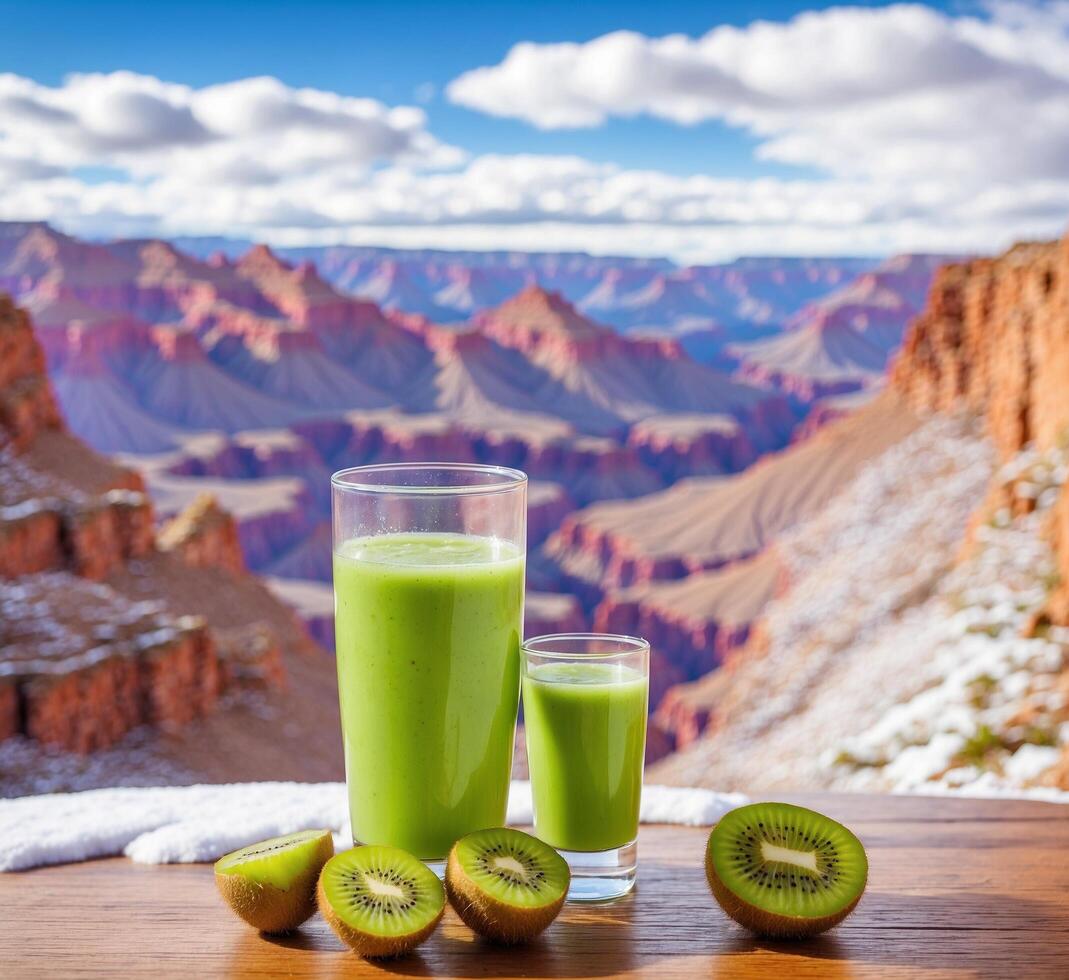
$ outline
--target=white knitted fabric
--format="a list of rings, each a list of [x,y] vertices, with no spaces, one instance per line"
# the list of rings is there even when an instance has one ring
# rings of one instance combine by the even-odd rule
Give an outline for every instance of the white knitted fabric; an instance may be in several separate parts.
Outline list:
[[[123,854],[140,863],[153,864],[211,861],[234,849],[271,837],[311,828],[330,828],[341,848],[350,844],[345,784],[273,782],[178,787],[101,789],[77,793],[40,795],[0,801],[0,872]],[[644,786],[640,819],[645,822],[708,826],[727,811],[748,801],[743,795],[660,786]],[[530,783],[518,780],[512,784],[507,819],[512,825],[532,822]]]

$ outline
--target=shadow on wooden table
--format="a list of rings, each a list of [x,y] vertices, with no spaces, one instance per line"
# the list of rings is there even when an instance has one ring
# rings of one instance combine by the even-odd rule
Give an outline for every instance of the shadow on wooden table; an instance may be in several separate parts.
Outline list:
[[[1025,899],[1018,895],[980,894],[963,891],[911,896],[878,892],[866,894],[856,913],[838,928],[812,939],[799,941],[760,939],[738,928],[722,946],[720,963],[728,972],[740,958],[758,960],[765,957],[778,960],[781,968],[791,961],[818,961],[820,977],[852,977],[860,967],[885,969],[919,967],[972,976],[1069,976],[1064,958],[1069,941],[1069,905]],[[1034,973],[1020,972],[1025,954]],[[932,944],[932,936],[943,932],[942,940]]]
[[[572,907],[541,936],[529,943],[513,947],[492,943],[475,935],[459,924],[448,926],[410,957],[380,964],[384,970],[405,976],[512,977],[522,974],[557,978],[609,976],[631,972],[639,962],[633,939],[632,902],[630,898],[614,905],[597,908]]]
[[[590,907],[572,906],[543,935],[529,943],[512,947],[492,943],[475,935],[457,920],[451,909],[437,932],[410,955],[393,960],[374,960],[372,969],[401,976],[422,977],[514,977],[520,974],[551,977],[596,977],[627,973],[656,959],[648,954],[640,957],[634,924],[634,897],[630,897],[611,906]],[[249,931],[232,951],[232,973],[242,974],[254,948],[264,943],[309,954],[309,968],[328,976],[344,976],[367,965],[333,936],[322,921],[313,919],[299,930],[288,936],[269,936]]]
[[[771,941],[751,936],[729,920],[703,894],[701,904],[657,909],[641,890],[617,904],[599,907],[571,905],[544,935],[524,947],[501,947],[474,936],[450,911],[436,934],[407,958],[377,962],[369,969],[406,977],[599,977],[637,973],[662,976],[667,980],[683,977],[751,976],[829,978],[917,976],[920,970],[950,977],[1069,977],[1064,964],[1069,950],[1069,905],[1001,893],[983,894],[965,889],[917,895],[869,891],[855,914],[830,933],[802,941]],[[316,919],[291,936],[270,938],[248,932],[232,952],[234,973],[240,974],[262,942],[299,953],[287,968],[302,976],[349,976],[369,968],[337,940],[322,920]],[[694,876],[688,869],[678,869],[674,876],[682,883]]]
[[[248,939],[250,934],[257,943],[267,943],[287,949],[311,951],[317,951],[322,949],[322,939],[309,931],[307,926],[303,926],[292,933],[274,935],[255,931],[242,938]]]

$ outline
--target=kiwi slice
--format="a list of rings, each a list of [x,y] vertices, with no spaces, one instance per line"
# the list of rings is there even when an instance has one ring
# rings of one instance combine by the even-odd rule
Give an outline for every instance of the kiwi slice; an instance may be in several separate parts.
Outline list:
[[[214,866],[216,885],[233,910],[248,923],[264,932],[279,933],[293,931],[315,912],[315,889],[320,870],[333,853],[333,840],[330,830],[307,830],[244,847],[220,858]]]
[[[337,854],[322,868],[317,891],[320,911],[339,937],[362,956],[369,958],[388,958],[405,954],[429,936],[442,918],[445,902],[442,883],[430,869],[407,851],[383,845],[365,845]]]
[[[482,936],[503,943],[525,942],[539,934],[556,918],[566,898],[570,882],[570,872],[566,861],[549,845],[523,832],[506,827],[473,832],[456,842],[448,857],[445,884],[450,903],[464,922]]]
[[[868,868],[865,850],[855,835],[842,825],[817,812],[791,804],[770,802],[747,805],[729,812],[712,829],[706,851],[706,872],[713,894],[726,913],[749,930],[768,937],[799,938],[814,935],[835,926],[853,910],[865,889]]]

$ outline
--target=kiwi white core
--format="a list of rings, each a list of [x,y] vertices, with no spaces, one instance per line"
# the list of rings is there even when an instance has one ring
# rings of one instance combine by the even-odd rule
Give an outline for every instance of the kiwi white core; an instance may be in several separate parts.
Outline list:
[[[379,879],[370,874],[365,873],[364,880],[365,884],[370,892],[377,896],[387,896],[397,898],[401,898],[405,897],[405,893],[403,889],[394,884]]]
[[[765,862],[778,862],[808,869],[815,873],[817,869],[817,855],[815,851],[798,851],[773,844],[763,840],[760,844],[761,855]]]
[[[510,871],[524,879],[529,877],[528,869],[512,855],[494,856],[491,862],[496,869]]]

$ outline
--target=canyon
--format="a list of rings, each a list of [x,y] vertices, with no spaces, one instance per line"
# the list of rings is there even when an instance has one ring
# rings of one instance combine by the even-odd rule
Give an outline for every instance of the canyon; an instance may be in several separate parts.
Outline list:
[[[932,276],[941,265],[951,260],[950,256],[900,255],[861,275],[842,288],[801,308],[788,322],[788,330],[774,337],[728,346],[727,353],[737,361],[739,376],[775,387],[810,401],[882,385],[889,359],[901,345],[907,324],[923,308]]]
[[[312,262],[325,279],[345,293],[371,299],[383,309],[422,316],[437,322],[463,322],[479,311],[497,306],[533,282],[562,295],[583,314],[623,332],[667,333],[679,337],[688,348],[701,349],[711,339],[720,344],[773,333],[806,305],[850,285],[858,277],[880,265],[880,259],[859,257],[746,257],[718,265],[679,267],[666,259],[562,253],[445,251],[430,249],[401,250],[366,246],[332,246],[278,247],[277,254],[293,263]],[[253,242],[215,238],[180,238],[173,243],[186,253],[206,259],[216,253],[236,259],[253,248]]]
[[[139,772],[185,766],[200,779],[229,774],[226,759],[197,759],[213,732],[238,739],[254,760],[268,760],[217,705],[235,703],[282,721],[299,741],[333,683],[318,647],[332,645],[328,476],[343,465],[430,458],[520,466],[530,474],[528,633],[592,628],[644,633],[655,645],[651,759],[700,739],[712,713],[687,691],[746,647],[765,608],[789,583],[776,543],[919,423],[882,389],[882,365],[900,341],[940,259],[928,256],[869,259],[753,259],[681,270],[664,261],[499,253],[398,252],[344,247],[296,250],[222,241],[81,241],[40,223],[0,223],[0,285],[26,310],[4,309],[36,337],[34,364],[3,380],[8,445],[0,468],[19,488],[0,549],[0,583],[26,633],[4,639],[4,661],[24,661],[49,629],[80,637],[105,631],[106,620],[130,621],[130,631],[114,641],[132,649],[171,629],[181,650],[160,675],[215,677],[159,699],[185,703],[184,715],[152,704],[155,688],[142,667],[70,682],[53,705],[117,699],[116,719],[63,730],[59,707],[27,715],[29,680],[0,685],[9,739],[4,750],[28,773],[36,742],[107,759],[110,752],[136,752]],[[68,517],[90,474],[105,473],[83,506],[98,517]],[[247,609],[238,622],[207,594],[213,587]],[[332,743],[311,753],[317,771],[327,772],[338,760]],[[76,778],[77,766],[53,760],[57,780]],[[187,586],[181,567],[195,567],[199,590]],[[78,477],[51,487],[54,469]],[[239,665],[241,647],[261,652]],[[71,595],[69,617],[57,599]],[[83,613],[98,604],[103,621]]]
[[[337,714],[332,658],[311,640],[296,616],[247,570],[234,518],[205,496],[159,527],[140,475],[98,455],[67,431],[45,372],[45,358],[25,312],[0,296],[0,651],[0,767],[5,795],[67,787],[100,777],[123,784],[151,782],[163,773],[182,773],[187,778],[226,779],[258,772],[261,778],[335,778],[341,771],[340,745],[317,734],[316,726]],[[90,768],[77,761],[90,752],[96,761]],[[129,738],[148,743],[130,754]]]
[[[913,420],[909,433],[873,460],[824,508],[777,540],[774,550],[783,572],[775,595],[752,625],[747,641],[729,652],[720,670],[672,690],[659,707],[660,723],[678,728],[686,747],[654,766],[650,776],[658,781],[771,791],[805,785],[845,790],[1009,794],[1064,799],[1069,786],[1069,506],[1065,489],[1069,474],[1069,238],[1059,242],[1021,244],[999,257],[952,264],[941,270],[890,371],[890,410]]]

